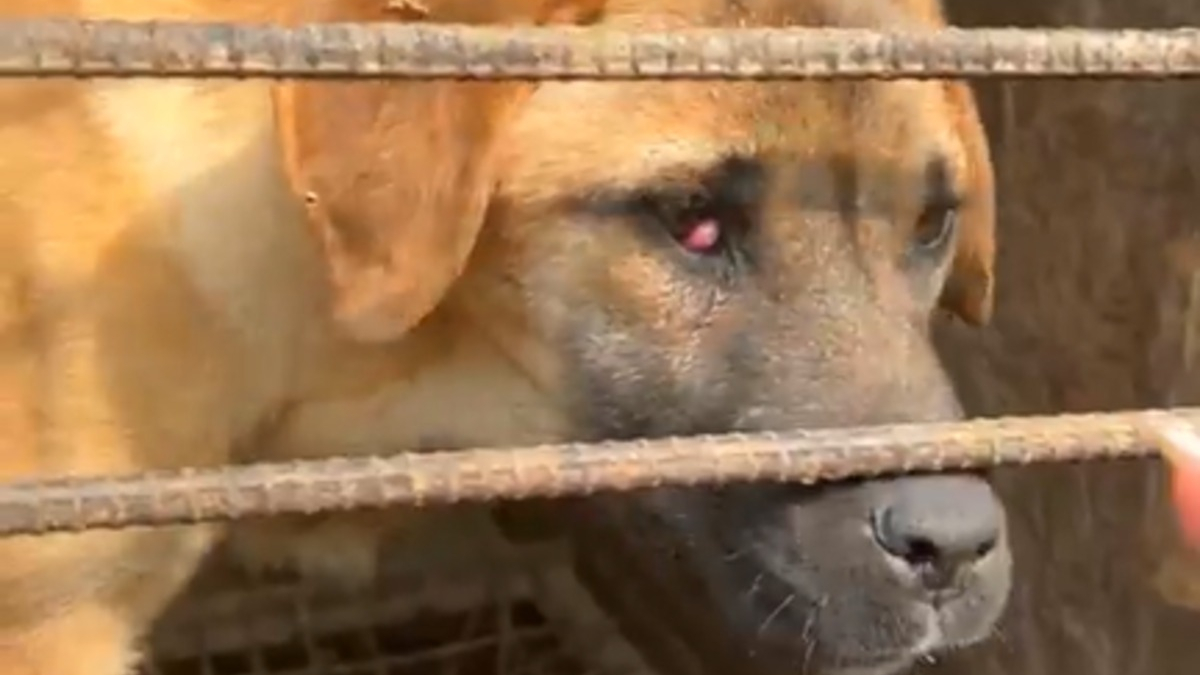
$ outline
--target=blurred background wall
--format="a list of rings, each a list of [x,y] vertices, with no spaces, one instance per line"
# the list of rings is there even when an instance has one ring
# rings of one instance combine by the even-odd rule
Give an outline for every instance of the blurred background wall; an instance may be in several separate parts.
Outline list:
[[[1193,368],[1188,322],[1200,323],[1200,284],[1192,281],[1200,270],[1200,82],[1040,81],[975,83],[996,166],[999,222],[997,305],[993,324],[983,332],[948,323],[937,327],[937,340],[971,414],[981,415],[1098,411],[1200,402],[1200,368]],[[1163,476],[1157,461],[1003,470],[995,475],[1007,501],[1017,555],[1017,585],[1007,618],[990,644],[954,654],[924,667],[920,672],[969,675],[1194,675],[1200,671],[1200,564],[1180,551],[1166,511]],[[947,0],[952,22],[967,26],[1152,28],[1200,25],[1200,0]]]

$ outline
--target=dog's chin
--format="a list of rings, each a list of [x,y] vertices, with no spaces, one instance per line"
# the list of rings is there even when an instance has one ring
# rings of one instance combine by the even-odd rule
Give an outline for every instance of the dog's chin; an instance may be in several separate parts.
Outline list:
[[[984,641],[992,632],[991,627],[999,617],[1000,609],[981,614],[973,611],[979,604],[979,598],[973,596],[961,597],[937,607],[927,603],[912,603],[905,613],[913,624],[921,624],[925,627],[920,638],[907,647],[865,658],[849,659],[839,665],[831,665],[822,670],[822,675],[892,675],[906,671],[916,663],[922,661],[932,662],[953,651],[968,648]]]
[[[916,658],[898,658],[894,659],[887,659],[877,664],[853,665],[838,668],[834,667],[821,671],[822,675],[897,675],[905,671],[915,663]]]
[[[903,672],[919,660],[948,647],[949,641],[942,613],[929,604],[890,599],[881,603],[855,601],[851,596],[808,596],[802,602],[800,586],[760,572],[756,561],[748,561],[739,576],[753,575],[762,591],[758,602],[748,602],[744,594],[717,593],[715,605],[722,607],[720,613],[728,623],[726,630],[745,646],[762,673],[809,675],[890,675]]]
[[[892,599],[881,604],[837,602],[834,598],[782,620],[774,616],[770,605],[764,604],[749,608],[737,620],[742,640],[774,654],[768,671],[772,673],[801,673],[809,675],[892,675],[906,671],[919,662],[933,662],[950,653],[982,642],[991,634],[1003,607],[978,594],[968,594],[935,605],[927,602]],[[791,597],[798,592],[798,587],[780,581],[774,597]],[[841,614],[822,625],[822,613],[831,614]],[[768,635],[760,629],[768,620],[773,624]]]
[[[917,661],[918,657],[911,656],[882,659],[875,663],[849,664],[842,666],[831,666],[819,671],[823,675],[897,675],[906,671]]]
[[[959,606],[951,602],[940,609],[890,593],[879,595],[855,593],[844,577],[831,587],[832,579],[796,578],[773,573],[770,561],[753,551],[731,558],[727,544],[685,514],[665,512],[656,498],[645,496],[591,499],[558,512],[572,519],[572,533],[582,557],[580,575],[594,598],[622,625],[626,635],[661,672],[674,674],[739,672],[745,675],[890,675],[901,672],[927,654],[984,637],[953,627],[957,616],[972,615],[969,601]],[[988,628],[986,616],[977,625]]]
[[[862,642],[847,636],[809,636],[812,643],[806,644],[799,637],[811,631],[810,620],[805,620],[806,626],[800,626],[794,620],[778,625],[775,665],[769,671],[829,675],[895,675],[907,671],[918,662],[935,660],[946,653],[969,647],[984,640],[989,634],[990,616],[981,616],[976,622],[958,623],[965,605],[970,605],[969,599],[961,598],[941,607],[915,602],[894,612],[896,624],[910,626],[909,630],[897,633],[891,644],[862,648]],[[761,643],[764,636],[756,636]]]

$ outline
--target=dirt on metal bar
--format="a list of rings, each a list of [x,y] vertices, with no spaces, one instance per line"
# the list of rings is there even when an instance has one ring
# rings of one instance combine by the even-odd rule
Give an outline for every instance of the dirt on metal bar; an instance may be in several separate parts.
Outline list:
[[[800,79],[988,77],[1178,78],[1200,76],[1200,30],[966,29],[908,32],[834,28],[693,28],[667,32],[634,32],[592,27],[489,27],[426,23],[316,24],[293,27],[228,23],[134,22],[51,19],[0,21],[0,77],[90,76],[121,77],[187,77],[548,79]]]
[[[313,513],[353,509],[584,495],[602,491],[754,481],[811,483],[900,472],[930,471],[1040,462],[1109,459],[1158,455],[1144,425],[1169,416],[1188,423],[1200,423],[1200,408],[1113,413],[1001,418],[942,423],[673,438],[653,440],[396,454],[156,472],[117,476],[21,481],[0,485],[0,535],[224,521],[247,517]]]

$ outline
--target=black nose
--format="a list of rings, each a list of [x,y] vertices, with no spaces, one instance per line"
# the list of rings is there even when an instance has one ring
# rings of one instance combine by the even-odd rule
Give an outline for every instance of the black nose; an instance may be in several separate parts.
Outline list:
[[[981,480],[957,476],[930,476],[899,479],[888,492],[888,500],[873,512],[872,527],[878,545],[890,555],[906,564],[925,588],[931,591],[947,591],[960,584],[962,575],[995,549],[1002,535],[1004,517],[1001,505],[988,485]]]

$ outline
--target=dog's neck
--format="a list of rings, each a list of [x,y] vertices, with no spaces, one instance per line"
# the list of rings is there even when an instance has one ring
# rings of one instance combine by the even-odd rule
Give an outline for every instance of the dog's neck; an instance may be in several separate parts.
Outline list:
[[[455,324],[461,320],[436,312],[400,341],[385,345],[338,345],[315,365],[313,388],[303,393],[303,399],[289,407],[268,453],[281,458],[326,456],[334,453],[356,455],[386,453],[400,450],[522,445],[563,440],[566,434],[560,407],[540,390],[531,376],[484,331]]]

